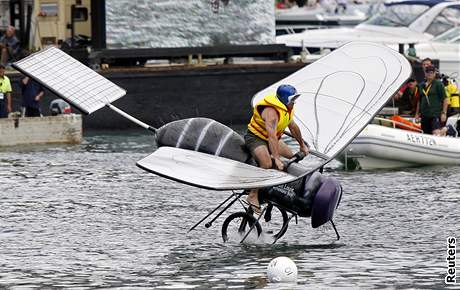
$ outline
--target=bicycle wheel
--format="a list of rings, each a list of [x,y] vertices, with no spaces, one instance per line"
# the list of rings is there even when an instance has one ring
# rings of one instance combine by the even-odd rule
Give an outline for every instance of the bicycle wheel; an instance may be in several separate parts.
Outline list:
[[[227,217],[223,223],[222,228],[222,237],[225,243],[230,240],[238,242],[243,238],[253,225],[255,226],[249,235],[247,239],[256,239],[261,235],[262,229],[258,221],[253,216],[248,214],[245,212],[236,212]]]
[[[289,220],[288,222],[288,217],[287,212],[283,209],[273,205],[269,204],[266,211],[264,215],[260,220],[261,227],[263,228],[264,233],[271,235],[274,239],[278,239],[282,237],[286,233],[288,226]]]

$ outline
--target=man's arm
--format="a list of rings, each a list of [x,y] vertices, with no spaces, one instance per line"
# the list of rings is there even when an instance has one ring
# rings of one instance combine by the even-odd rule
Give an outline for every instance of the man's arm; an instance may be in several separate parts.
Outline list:
[[[7,112],[10,113],[12,112],[12,103],[11,94],[9,91],[7,94],[6,92],[7,102]]]
[[[392,97],[396,100],[398,100],[402,97],[403,93],[400,91],[399,91]]]
[[[300,129],[296,123],[292,120],[288,127],[291,133],[296,140],[299,144],[300,148],[300,150],[306,154],[310,153],[308,148],[305,144],[304,139],[303,141],[302,135]]]
[[[10,53],[15,56],[18,54],[20,47],[20,43],[17,37],[14,36],[14,37],[11,42],[10,45],[10,49],[11,49]]]
[[[392,97],[396,100],[399,100],[402,96],[404,92],[407,88],[407,84],[405,84],[405,86],[404,84],[402,88],[401,86],[401,89]]]
[[[441,99],[443,99],[443,103],[442,110],[440,118],[441,122],[446,122],[447,118],[448,103],[449,101],[447,95],[446,97],[444,86],[441,84],[439,87],[439,94],[441,95]]]
[[[278,169],[281,170],[283,169],[283,164],[280,159],[279,148],[279,141],[276,135],[276,131],[278,122],[278,117],[277,113],[274,109],[270,107],[266,107],[263,111],[261,115],[265,123],[266,130],[268,135],[268,141],[269,149],[271,154],[275,160],[275,163]]]
[[[416,120],[414,121],[418,122],[420,120],[418,120],[420,116],[420,107],[421,99],[422,97],[420,93],[419,93],[419,94],[416,105],[415,116],[414,116]],[[419,91],[420,92],[421,90],[421,86],[417,86],[417,87]]]
[[[443,106],[440,118],[441,120],[441,122],[446,122],[447,118],[448,103],[448,99],[449,98],[445,97],[443,102]]]
[[[44,92],[42,89],[35,97],[35,101],[38,101],[36,102],[40,101],[40,100],[44,94]]]

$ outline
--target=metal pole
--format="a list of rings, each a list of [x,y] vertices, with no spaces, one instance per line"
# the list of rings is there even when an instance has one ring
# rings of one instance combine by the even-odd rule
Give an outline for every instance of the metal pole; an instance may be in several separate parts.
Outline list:
[[[257,220],[253,223],[248,231],[240,242],[241,243],[243,243],[250,233],[255,227],[256,225],[262,217],[266,210],[266,207],[265,207],[260,214]],[[249,223],[249,220],[248,221]]]
[[[232,193],[231,195],[215,208],[204,217],[188,230],[188,232],[192,231],[193,230],[206,219],[211,215],[218,209],[222,206],[236,194]],[[237,195],[236,200],[238,197]],[[226,209],[225,207],[224,211]]]
[[[330,221],[337,236],[337,240],[341,239],[340,238],[340,236],[332,219]]]
[[[74,48],[75,46],[75,25],[76,11],[76,7],[75,5],[71,5],[71,19],[70,23],[71,41],[71,48]]]
[[[146,129],[155,133],[157,129],[135,118],[118,108],[109,103],[105,105],[106,106],[122,116],[131,121]]]

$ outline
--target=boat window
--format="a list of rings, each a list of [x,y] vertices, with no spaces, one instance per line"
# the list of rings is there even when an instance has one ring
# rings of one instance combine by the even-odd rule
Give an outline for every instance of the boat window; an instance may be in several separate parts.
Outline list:
[[[364,23],[372,25],[387,26],[393,27],[408,26],[423,13],[431,7],[421,4],[414,5],[412,4],[408,5],[404,5],[395,5],[387,6],[384,11],[372,17]]]
[[[451,43],[449,42],[457,43],[460,39],[460,27],[456,27],[444,33],[433,39],[435,41],[440,42]]]
[[[452,28],[460,25],[460,9],[452,7],[448,7],[443,10],[433,21],[427,29],[426,32],[432,35],[436,36],[447,31]]]

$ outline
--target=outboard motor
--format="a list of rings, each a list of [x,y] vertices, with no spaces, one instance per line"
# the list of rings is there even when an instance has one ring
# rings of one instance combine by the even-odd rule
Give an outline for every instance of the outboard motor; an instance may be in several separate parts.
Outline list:
[[[52,116],[54,116],[62,114],[66,114],[71,113],[71,107],[68,103],[61,99],[54,99],[50,104],[49,108]]]

